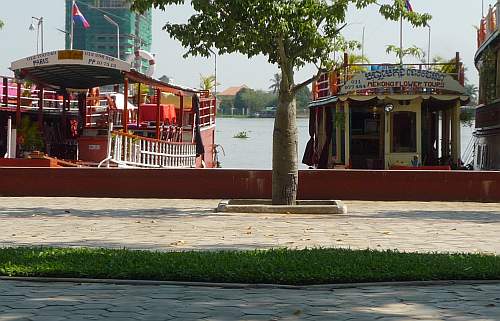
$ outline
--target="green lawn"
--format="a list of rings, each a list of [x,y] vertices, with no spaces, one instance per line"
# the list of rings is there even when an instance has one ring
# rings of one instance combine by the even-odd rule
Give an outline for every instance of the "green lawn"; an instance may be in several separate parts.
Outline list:
[[[468,254],[422,254],[385,251],[330,249],[245,251],[199,252],[158,252],[102,249],[9,248],[0,249],[0,275],[5,276],[66,277],[116,279],[242,283],[264,283],[298,285],[313,284],[396,281],[455,280],[485,280],[500,279],[500,256]]]

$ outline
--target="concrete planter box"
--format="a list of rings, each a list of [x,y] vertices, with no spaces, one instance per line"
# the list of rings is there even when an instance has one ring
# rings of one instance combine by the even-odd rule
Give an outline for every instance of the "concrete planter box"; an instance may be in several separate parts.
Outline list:
[[[341,201],[335,200],[299,200],[295,206],[277,205],[272,205],[272,201],[264,199],[258,200],[249,200],[235,199],[233,200],[224,200],[220,202],[216,210],[217,212],[236,213],[261,213],[266,214],[270,213],[277,214],[315,214],[322,215],[343,214],[347,214],[347,208]]]

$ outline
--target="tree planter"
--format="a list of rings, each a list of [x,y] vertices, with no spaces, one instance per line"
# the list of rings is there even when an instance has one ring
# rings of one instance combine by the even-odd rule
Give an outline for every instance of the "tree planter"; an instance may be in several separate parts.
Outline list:
[[[309,214],[320,215],[347,214],[347,209],[343,202],[336,200],[307,200],[297,201],[295,205],[291,206],[285,205],[272,205],[272,200],[240,200],[236,199],[234,200],[222,200],[217,207],[216,212],[235,213],[251,213],[274,214]]]

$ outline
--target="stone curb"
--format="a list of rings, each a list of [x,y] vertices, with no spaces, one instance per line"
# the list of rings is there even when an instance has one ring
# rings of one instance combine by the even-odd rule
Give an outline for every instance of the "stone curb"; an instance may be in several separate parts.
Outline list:
[[[332,291],[339,289],[374,287],[410,287],[466,285],[477,285],[500,284],[500,280],[459,280],[437,281],[415,281],[393,282],[348,283],[338,284],[310,285],[299,286],[272,284],[252,284],[230,283],[185,282],[165,281],[137,280],[101,279],[67,278],[35,277],[0,277],[0,281],[8,281],[48,283],[76,283],[99,284],[131,285],[142,286],[173,286],[196,287],[206,287],[230,289],[274,289],[297,290]]]

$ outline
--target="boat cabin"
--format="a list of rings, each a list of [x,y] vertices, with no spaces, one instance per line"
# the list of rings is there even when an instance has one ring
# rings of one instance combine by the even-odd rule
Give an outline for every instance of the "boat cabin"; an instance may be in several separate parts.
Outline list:
[[[132,69],[130,63],[100,53],[76,50],[63,50],[49,52],[17,60],[10,65],[15,77],[0,77],[0,155],[10,158],[23,158],[29,152],[37,151],[46,157],[61,159],[79,165],[159,168],[178,167],[211,167],[215,166],[213,151],[214,141],[216,104],[215,99],[207,92],[163,82],[149,77]]]
[[[313,85],[313,100],[310,106],[309,139],[303,161],[307,165],[317,168],[340,168],[382,170],[393,169],[445,169],[458,167],[460,163],[460,107],[470,100],[465,95],[463,69],[458,53],[453,62],[442,64],[358,64],[352,65],[346,64],[339,69],[322,75]],[[343,61],[349,61],[346,53]]]
[[[500,21],[500,1],[497,1],[496,5],[489,8],[487,15],[481,18],[480,27],[477,33],[477,42],[478,48],[475,57],[475,63],[476,67],[479,72],[479,104],[476,109],[474,140],[474,169],[479,170],[500,170]]]

